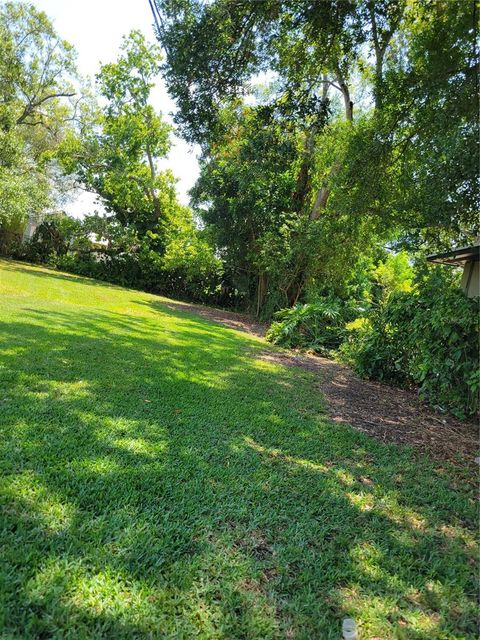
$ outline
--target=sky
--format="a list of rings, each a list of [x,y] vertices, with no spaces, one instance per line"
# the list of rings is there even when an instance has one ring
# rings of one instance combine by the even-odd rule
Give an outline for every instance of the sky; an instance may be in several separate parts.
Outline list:
[[[53,22],[59,36],[68,41],[76,48],[78,54],[77,65],[81,74],[93,77],[98,70],[100,63],[112,62],[117,58],[122,37],[134,29],[140,29],[149,40],[155,40],[152,24],[154,20],[147,0],[81,0],[80,2],[71,0],[31,0],[34,5],[45,12]],[[196,157],[198,150],[175,136],[172,149],[167,160],[163,161],[161,168],[170,168],[179,180],[177,187],[180,201],[188,205],[188,191],[193,185],[198,175],[198,163]],[[163,82],[160,77],[152,93],[152,103],[156,109],[162,111],[167,120],[171,121],[170,113],[176,109],[166,90]],[[87,213],[92,213],[94,209],[101,210],[95,203],[93,195],[81,192],[76,200],[65,207],[68,213],[80,217]]]

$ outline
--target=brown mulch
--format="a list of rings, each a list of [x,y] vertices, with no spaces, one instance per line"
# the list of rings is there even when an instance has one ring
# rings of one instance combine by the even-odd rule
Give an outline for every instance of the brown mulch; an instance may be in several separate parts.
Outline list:
[[[412,446],[438,460],[474,465],[479,447],[478,423],[474,421],[462,421],[435,411],[420,401],[415,392],[392,387],[385,384],[360,379],[347,366],[326,358],[289,351],[266,351],[262,352],[262,358],[284,365],[300,367],[314,373],[318,379],[317,385],[325,397],[328,414],[333,421],[348,424],[356,429],[387,443],[394,443]],[[168,302],[167,307],[177,310],[187,311],[237,330],[243,331],[264,338],[266,325],[256,322],[246,315],[190,304],[178,304]]]
[[[318,387],[325,396],[328,414],[334,422],[349,424],[356,429],[387,443],[394,443],[412,446],[437,459],[453,462],[462,462],[470,465],[474,464],[479,449],[478,426],[474,421],[462,421],[452,416],[442,414],[433,410],[420,400],[414,392],[393,387],[377,382],[360,379],[346,366],[326,358],[294,353],[277,353],[265,352],[265,358],[290,366],[299,366],[318,375]]]

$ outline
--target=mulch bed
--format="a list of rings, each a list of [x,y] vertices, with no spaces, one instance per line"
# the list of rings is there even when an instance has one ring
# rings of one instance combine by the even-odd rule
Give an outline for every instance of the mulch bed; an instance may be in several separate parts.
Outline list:
[[[333,421],[348,424],[358,430],[387,443],[394,443],[412,446],[438,460],[473,466],[478,455],[479,441],[478,423],[474,421],[463,421],[435,411],[422,402],[414,392],[393,387],[377,382],[359,379],[347,366],[326,358],[290,351],[266,351],[261,354],[266,359],[283,365],[300,367],[314,373],[318,379],[317,386],[325,397],[328,414]],[[237,330],[264,337],[267,326],[254,321],[247,315],[205,307],[198,305],[169,303],[165,305],[175,310],[187,311]]]

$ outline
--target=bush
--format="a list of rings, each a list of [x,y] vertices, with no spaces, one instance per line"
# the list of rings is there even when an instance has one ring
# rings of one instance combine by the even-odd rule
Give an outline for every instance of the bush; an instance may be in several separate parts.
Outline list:
[[[223,302],[221,295],[222,270],[220,261],[214,254],[213,250],[188,218],[174,229],[159,229],[160,233],[148,232],[142,236],[131,226],[123,225],[113,219],[96,215],[88,216],[81,221],[62,215],[50,215],[40,224],[31,240],[19,246],[13,257],[34,262],[47,264],[72,273],[138,289],[191,301],[216,303]]]
[[[281,310],[275,314],[276,321],[272,323],[267,333],[267,339],[273,343],[287,347],[295,347],[312,350],[318,353],[327,354],[339,347],[346,335],[345,325],[346,319],[345,307],[338,301],[326,298],[314,303],[298,304],[292,308]]]
[[[81,226],[81,222],[62,213],[46,215],[34,232],[33,236],[29,241],[22,245],[14,252],[12,252],[14,256],[33,262],[48,264],[55,264],[57,256],[62,256],[66,254],[77,233],[79,232]]]
[[[405,386],[414,385],[418,387],[420,395],[440,410],[462,417],[477,414],[479,407],[478,393],[480,384],[478,360],[479,349],[478,334],[479,326],[478,299],[469,299],[443,269],[434,271],[416,285],[412,292],[393,295],[386,303],[373,310],[368,319],[358,330],[354,330],[349,340],[341,349],[344,356],[360,375]]]
[[[55,265],[58,269],[132,288],[195,302],[210,303],[217,302],[217,293],[219,273],[215,272],[199,272],[196,278],[188,277],[183,269],[178,267],[174,269],[166,269],[160,257],[151,251],[143,250],[130,253],[71,253],[56,258]]]

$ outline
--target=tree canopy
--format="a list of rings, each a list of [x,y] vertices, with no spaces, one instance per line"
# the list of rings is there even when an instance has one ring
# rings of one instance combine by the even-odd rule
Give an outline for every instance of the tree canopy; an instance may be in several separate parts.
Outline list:
[[[478,228],[478,189],[477,172],[478,130],[477,54],[475,46],[476,10],[474,2],[379,0],[333,0],[326,2],[271,1],[258,2],[181,0],[155,0],[159,15],[158,37],[165,50],[164,79],[179,107],[175,120],[186,137],[202,145],[202,174],[193,194],[203,220],[214,228],[219,248],[229,257],[238,282],[247,271],[246,293],[260,310],[265,300],[286,290],[285,303],[290,304],[320,283],[346,286],[352,266],[359,256],[386,246],[405,246],[414,251],[435,249],[472,239]],[[254,85],[267,77],[268,90],[260,91]],[[252,274],[257,283],[252,289]]]
[[[2,43],[0,50],[0,225],[14,230],[21,227],[29,214],[39,213],[52,204],[62,187],[62,179],[55,162],[55,154],[71,123],[79,98],[75,87],[78,80],[75,64],[75,51],[71,45],[59,37],[46,15],[29,4],[6,2],[0,8],[0,39]]]
[[[101,108],[94,102],[79,131],[71,134],[63,147],[62,159],[67,170],[76,172],[79,181],[83,186],[99,195],[107,210],[112,212],[123,224],[132,224],[143,231],[153,228],[165,215],[165,210],[175,198],[175,180],[170,172],[158,172],[158,161],[166,156],[170,148],[170,138],[171,128],[154,109],[149,101],[161,58],[159,47],[149,46],[140,32],[134,30],[123,42],[120,55],[117,61],[103,65],[97,75],[96,84],[99,97],[104,102]]]

